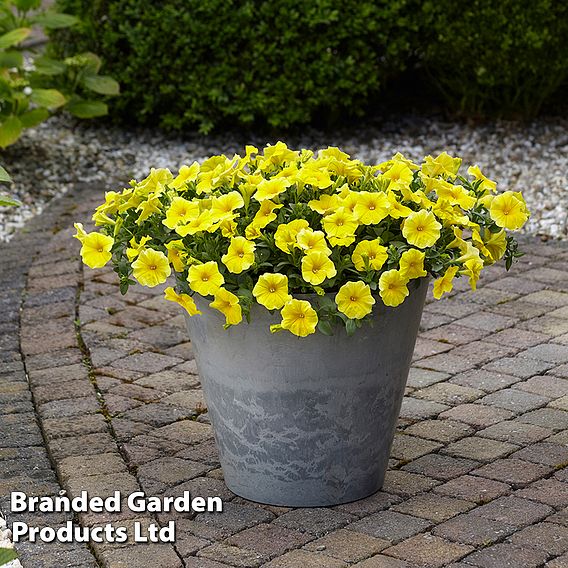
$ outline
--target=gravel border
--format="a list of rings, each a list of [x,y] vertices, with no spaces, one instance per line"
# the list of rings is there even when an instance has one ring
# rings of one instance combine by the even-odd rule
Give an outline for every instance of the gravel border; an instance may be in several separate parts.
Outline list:
[[[523,191],[532,215],[523,232],[548,238],[568,239],[568,118],[543,118],[524,124],[502,121],[480,124],[448,121],[442,118],[406,115],[376,121],[366,126],[358,124],[329,133],[307,129],[303,134],[282,137],[290,146],[316,148],[331,145],[339,146],[353,156],[368,162],[380,162],[398,150],[415,160],[444,150],[463,157],[465,164],[477,163],[489,177],[498,181],[500,188]],[[75,182],[102,183],[109,189],[116,189],[129,179],[143,177],[151,167],[167,167],[174,170],[184,163],[204,159],[212,154],[240,152],[247,142],[262,147],[268,142],[274,142],[279,137],[233,133],[205,137],[193,133],[183,138],[148,129],[127,130],[109,126],[100,122],[79,122],[64,116],[56,117],[25,133],[17,144],[7,149],[0,159],[15,180],[9,191],[24,203],[19,209],[0,209],[0,240],[9,240],[26,220],[40,213],[51,198],[66,193]]]

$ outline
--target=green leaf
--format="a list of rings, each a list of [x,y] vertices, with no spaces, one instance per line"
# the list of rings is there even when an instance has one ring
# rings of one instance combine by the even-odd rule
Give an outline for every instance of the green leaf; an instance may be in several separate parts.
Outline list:
[[[333,334],[333,327],[329,320],[319,320],[317,325],[317,329],[323,334],[328,336],[332,336]]]
[[[29,36],[32,30],[29,28],[18,28],[8,32],[0,37],[0,49],[5,49],[12,46],[19,44]]]
[[[90,90],[103,95],[115,96],[120,93],[120,87],[117,81],[109,76],[93,75],[87,75],[82,82],[85,87]]]
[[[55,109],[64,105],[67,101],[64,95],[59,91],[55,89],[33,89],[31,96],[31,101],[40,106],[50,109]]]
[[[12,181],[10,176],[6,170],[1,166],[0,167],[0,182],[10,182]]]
[[[4,148],[12,144],[17,141],[21,134],[22,130],[22,126],[21,122],[18,117],[12,115],[7,118],[0,126],[0,148]]]
[[[37,73],[43,75],[47,75],[52,76],[61,74],[65,72],[67,68],[64,63],[47,57],[41,56],[43,57],[37,57],[34,61],[35,68]]]
[[[19,115],[19,118],[24,128],[31,128],[39,124],[44,121],[49,117],[49,113],[47,109],[43,108],[37,108]]]
[[[13,4],[21,11],[26,12],[35,9],[39,8],[41,5],[41,0],[13,0]]]
[[[4,565],[13,560],[17,559],[17,554],[14,549],[0,548],[0,566]]]
[[[79,118],[93,118],[103,116],[108,113],[108,107],[105,103],[98,101],[79,100],[68,104],[66,108],[70,113]]]
[[[18,200],[9,196],[0,194],[0,206],[13,206],[17,207],[21,205],[21,202]]]
[[[0,52],[0,68],[19,68],[23,66],[23,54],[18,51],[7,51],[5,52]]]
[[[85,52],[78,56],[85,60],[85,69],[93,73],[93,74],[97,74],[102,66],[102,62],[100,58],[95,54],[91,52]]]
[[[71,15],[50,11],[48,11],[31,18],[32,22],[49,29],[60,29],[69,27],[77,24],[80,20],[76,17]]]
[[[358,326],[356,321],[352,319],[348,319],[345,323],[346,331],[348,336],[352,336],[355,332],[357,330]]]

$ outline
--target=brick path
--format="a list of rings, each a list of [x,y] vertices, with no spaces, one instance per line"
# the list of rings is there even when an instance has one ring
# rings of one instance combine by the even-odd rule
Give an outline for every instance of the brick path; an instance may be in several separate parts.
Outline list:
[[[177,495],[186,490],[200,496],[219,495],[226,501],[224,514],[188,516],[171,514],[80,514],[77,520],[84,526],[122,520],[120,524],[177,521],[177,544],[141,545],[20,544],[18,548],[25,568],[95,567],[118,568],[324,567],[393,568],[499,568],[568,567],[568,438],[568,245],[526,241],[524,248],[531,251],[508,274],[500,267],[488,269],[476,294],[459,289],[450,299],[427,304],[384,489],[366,500],[327,509],[289,509],[258,505],[233,496],[224,485],[183,320],[178,308],[161,300],[161,291],[136,287],[123,298],[111,270],[83,271],[78,258],[78,244],[72,237],[71,220],[86,219],[101,194],[77,190],[76,196],[61,199],[11,243],[0,248],[0,477],[0,505],[7,513],[9,492],[15,489],[38,495],[51,495],[63,488],[73,495],[85,488],[92,494],[141,489],[152,495]],[[64,515],[27,514],[28,523],[55,526],[67,520]]]

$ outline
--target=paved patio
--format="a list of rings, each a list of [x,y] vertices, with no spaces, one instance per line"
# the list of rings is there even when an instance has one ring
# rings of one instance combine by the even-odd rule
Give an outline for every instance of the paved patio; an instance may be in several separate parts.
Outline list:
[[[161,290],[134,288],[123,298],[111,270],[83,271],[71,222],[87,218],[102,192],[79,187],[74,194],[57,201],[13,242],[0,248],[0,504],[10,521],[25,520],[30,524],[56,526],[68,520],[64,514],[9,514],[9,492],[22,489],[31,495],[51,495],[63,489],[74,495],[83,489],[95,494],[142,489],[151,495],[179,495],[186,489],[200,496],[219,495],[226,501],[224,514],[141,516],[127,511],[114,515],[80,514],[77,520],[84,526],[121,520],[121,524],[177,520],[176,545],[19,544],[24,568],[96,567],[117,568],[325,567],[392,568],[507,568],[568,568],[568,245],[527,239],[523,247],[529,253],[507,274],[501,266],[488,269],[475,295],[461,287],[450,299],[427,304],[384,490],[359,502],[327,509],[289,509],[258,505],[236,497],[225,488],[181,312],[161,299]]]

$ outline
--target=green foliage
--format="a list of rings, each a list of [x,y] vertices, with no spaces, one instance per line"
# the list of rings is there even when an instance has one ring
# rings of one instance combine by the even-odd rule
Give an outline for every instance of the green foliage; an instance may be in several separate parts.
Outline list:
[[[4,207],[7,206],[20,206],[21,202],[14,198],[10,196],[0,192],[0,206]],[[11,178],[7,171],[0,165],[0,183],[11,183]],[[2,564],[2,554],[5,549],[0,549],[0,567]]]
[[[428,70],[442,91],[456,109],[471,114],[494,114],[530,117],[538,112],[545,100],[556,91],[568,76],[568,3],[551,0],[474,0],[470,2],[450,0],[426,0],[422,5],[424,59]]]
[[[52,10],[41,10],[39,0],[0,0],[0,149],[17,142],[24,128],[33,127],[49,117],[50,113],[63,108],[81,118],[89,118],[106,114],[106,104],[96,99],[97,95],[117,95],[119,90],[118,85],[111,77],[98,75],[101,63],[96,55],[89,53],[68,57],[61,61],[31,53],[27,48],[31,58],[26,64],[22,51],[35,26],[45,31],[73,27],[79,22],[77,17]]]
[[[103,54],[106,64],[125,88],[122,96],[112,102],[116,117],[175,128],[198,125],[203,133],[220,124],[266,124],[278,128],[307,123],[316,117],[326,119],[361,114],[370,100],[391,74],[404,66],[418,27],[409,4],[416,0],[316,0],[300,3],[293,0],[242,0],[168,0],[161,2],[145,0],[58,0],[61,9],[80,17],[84,24],[55,36],[60,55],[66,55],[68,49],[88,49]]]
[[[2,548],[0,548],[0,566],[2,566],[13,560],[17,559],[17,555],[14,549]]]

